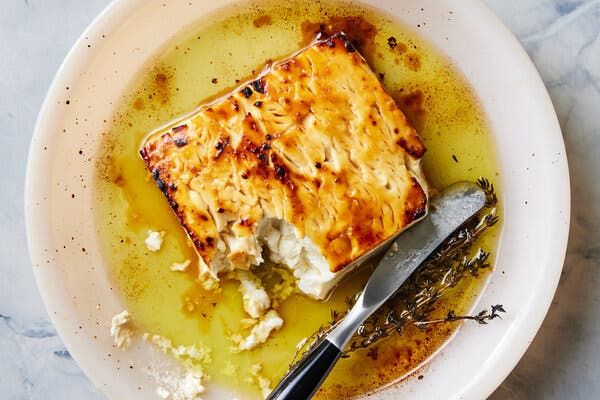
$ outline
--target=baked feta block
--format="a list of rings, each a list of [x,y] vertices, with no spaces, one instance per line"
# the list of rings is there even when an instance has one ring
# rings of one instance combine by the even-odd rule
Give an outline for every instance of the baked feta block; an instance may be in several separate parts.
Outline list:
[[[242,85],[226,96],[199,107],[193,114],[151,135],[144,144],[141,154],[159,189],[164,193],[199,254],[202,279],[215,281],[223,271],[245,270],[259,266],[267,259],[291,268],[302,292],[316,299],[324,299],[332,288],[379,244],[390,240],[427,213],[427,198],[425,183],[419,164],[425,148],[419,137],[365,61],[342,33],[329,37],[322,37],[289,58],[271,64],[255,79]]]

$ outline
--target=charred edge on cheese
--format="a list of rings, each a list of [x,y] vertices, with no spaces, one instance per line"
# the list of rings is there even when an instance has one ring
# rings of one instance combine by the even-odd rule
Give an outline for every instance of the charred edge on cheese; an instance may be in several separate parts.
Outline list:
[[[215,145],[216,153],[214,158],[217,159],[222,155],[225,150],[225,149],[229,144],[230,138],[228,137],[220,137]]]
[[[188,139],[186,135],[186,133],[188,130],[188,126],[185,124],[174,127],[172,130],[173,133],[172,138],[174,142],[174,144],[178,147],[183,147],[188,144]]]
[[[412,177],[411,180],[412,187],[414,191],[410,192],[412,194],[406,200],[407,207],[404,213],[404,221],[406,225],[408,225],[420,219],[426,215],[427,211],[427,195],[422,187],[419,183],[416,178]]]
[[[152,172],[152,178],[157,186],[162,193],[166,192],[167,187],[163,181],[160,176],[160,170],[159,168],[155,168]]]
[[[398,139],[396,143],[411,155],[416,158],[422,158],[426,152],[426,148],[422,145],[408,144],[405,138],[404,139],[403,137]],[[395,133],[399,133],[397,132],[395,131]]]
[[[347,52],[351,53],[356,52],[356,47],[348,37],[342,32],[335,33],[335,34],[330,36],[326,33],[322,31],[319,31],[316,36],[316,44],[323,46],[323,45],[328,47],[333,48],[339,45],[343,46]]]
[[[253,92],[251,88],[250,87],[246,87],[242,89],[241,92],[244,96],[246,98],[248,98],[252,96]]]
[[[251,84],[255,91],[262,94],[265,94],[265,84],[263,79],[262,77],[252,82]]]

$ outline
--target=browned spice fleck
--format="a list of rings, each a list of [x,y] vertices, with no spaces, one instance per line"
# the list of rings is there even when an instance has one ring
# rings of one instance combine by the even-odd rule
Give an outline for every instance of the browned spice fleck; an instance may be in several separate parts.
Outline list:
[[[387,43],[390,49],[391,50],[397,52],[402,53],[406,52],[407,48],[407,47],[404,43],[400,42],[398,42],[396,38],[392,36],[388,38]]]
[[[367,353],[367,357],[368,357],[375,361],[378,359],[378,347],[375,346],[375,347],[370,348],[368,352]]]
[[[133,106],[136,110],[143,110],[144,108],[144,103],[142,98],[138,98],[134,101]]]
[[[401,42],[398,42],[396,47],[395,50],[397,52],[401,54],[405,53],[406,52],[408,48],[407,45]]]
[[[158,67],[154,77],[153,87],[152,88],[154,96],[153,97],[157,99],[159,103],[164,104],[168,103],[170,99],[170,94],[172,73],[171,73],[164,68]]]
[[[404,62],[407,67],[408,68],[413,71],[418,71],[421,67],[421,63],[419,55],[415,53],[411,53],[407,54],[404,60]]]
[[[272,17],[269,15],[263,15],[258,17],[253,20],[253,25],[257,28],[259,28],[268,25],[272,25],[273,21]]]

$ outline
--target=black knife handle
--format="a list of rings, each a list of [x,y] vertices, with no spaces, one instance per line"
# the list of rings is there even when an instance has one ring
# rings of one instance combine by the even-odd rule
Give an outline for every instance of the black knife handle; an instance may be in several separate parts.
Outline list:
[[[333,344],[327,340],[323,340],[319,345],[302,359],[280,382],[270,395],[267,400],[307,400],[311,398],[320,386],[342,354],[340,350]]]

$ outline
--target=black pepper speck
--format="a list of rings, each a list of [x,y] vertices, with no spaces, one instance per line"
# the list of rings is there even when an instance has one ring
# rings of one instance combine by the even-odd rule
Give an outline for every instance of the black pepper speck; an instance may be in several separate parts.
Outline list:
[[[388,45],[391,49],[394,49],[397,45],[397,41],[395,37],[391,36],[392,37],[389,37],[387,41]]]

